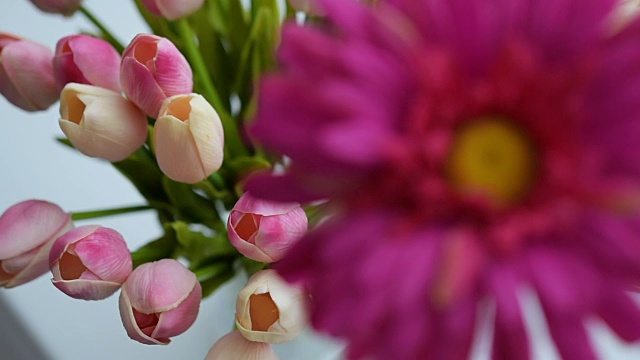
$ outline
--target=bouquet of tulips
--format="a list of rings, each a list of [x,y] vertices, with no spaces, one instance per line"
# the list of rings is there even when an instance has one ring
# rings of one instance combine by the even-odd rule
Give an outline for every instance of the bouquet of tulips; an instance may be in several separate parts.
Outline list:
[[[57,141],[89,157],[106,160],[133,184],[147,202],[138,206],[83,212],[69,212],[45,200],[27,200],[8,208],[0,218],[0,287],[11,288],[28,282],[50,271],[53,285],[68,296],[84,300],[102,300],[120,290],[120,314],[127,335],[143,344],[169,344],[170,338],[185,332],[197,318],[200,301],[239,272],[252,276],[238,297],[235,331],[222,339],[206,358],[219,359],[276,358],[269,344],[293,340],[305,328],[307,293],[283,281],[268,265],[279,260],[307,231],[307,215],[298,202],[276,202],[253,197],[242,186],[251,173],[284,165],[284,158],[261,150],[245,131],[256,111],[257,79],[275,66],[274,51],[279,40],[281,23],[301,9],[271,1],[135,1],[138,9],[154,33],[141,33],[124,46],[79,0],[31,1],[39,10],[65,16],[84,16],[95,24],[98,32],[66,36],[58,41],[54,51],[32,40],[0,32],[0,93],[12,104],[28,112],[45,110],[59,101],[59,124],[64,136]],[[131,252],[118,230],[96,225],[74,226],[74,221],[147,210],[155,211],[164,235]]]

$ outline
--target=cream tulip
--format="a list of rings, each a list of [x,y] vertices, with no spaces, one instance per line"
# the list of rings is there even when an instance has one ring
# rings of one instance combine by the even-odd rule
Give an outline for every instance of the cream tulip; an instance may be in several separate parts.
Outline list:
[[[113,91],[90,85],[72,83],[65,85],[60,98],[60,115],[59,124],[62,130],[76,149],[87,156],[101,158],[113,162],[124,160],[143,145],[147,135],[147,121],[145,115],[132,103],[119,94]]]
[[[165,175],[173,180],[186,183],[196,183],[205,179],[220,168],[223,158],[224,135],[220,118],[212,106],[200,94],[188,94],[172,96],[164,101],[155,125],[154,136],[156,155],[159,166]]]
[[[283,343],[289,341],[298,336],[307,325],[306,305],[307,297],[304,291],[285,282],[273,269],[260,271],[252,276],[245,287],[239,293],[236,304],[236,325],[244,337],[251,341],[273,343]]]

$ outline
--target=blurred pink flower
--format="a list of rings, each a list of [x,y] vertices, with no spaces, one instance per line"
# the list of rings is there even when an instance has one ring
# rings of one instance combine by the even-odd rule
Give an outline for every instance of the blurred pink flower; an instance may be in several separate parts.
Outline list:
[[[123,285],[119,301],[120,313],[123,324],[130,338],[145,344],[152,344],[165,345],[171,342],[170,338],[186,331],[194,322],[198,314],[202,293],[201,285],[197,280],[195,274],[188,270],[184,265],[173,259],[164,259],[156,262],[142,264],[133,271]]]
[[[171,20],[175,20],[192,14],[200,9],[204,3],[204,0],[141,0],[141,2],[148,11],[157,16]]]
[[[57,87],[61,90],[66,84],[71,82],[98,86],[120,93],[120,55],[112,45],[102,39],[87,35],[80,34],[64,37],[58,41],[53,60],[53,69]]]
[[[191,93],[193,89],[193,76],[191,68],[185,57],[180,52],[171,41],[165,38],[150,34],[139,34],[131,42],[123,52],[120,73],[121,85],[126,96],[146,113],[150,117],[157,118],[161,106],[164,100],[171,96]]]
[[[298,203],[286,203],[270,201],[255,198],[248,193],[244,193],[235,205],[230,214],[227,225],[228,232],[230,241],[238,251],[247,257],[254,260],[268,263],[278,261],[285,255],[289,248],[293,245],[307,232],[307,216]]]
[[[598,317],[626,342],[640,339],[640,310],[625,290],[636,288],[640,274],[640,97],[640,46],[640,20],[636,18],[617,33],[610,32],[610,19],[616,0],[509,0],[387,0],[372,8],[347,0],[320,1],[329,20],[320,27],[286,24],[278,54],[282,71],[262,81],[257,118],[250,133],[268,148],[280,151],[292,159],[285,175],[253,177],[246,186],[253,195],[280,201],[307,201],[324,199],[341,211],[300,241],[276,267],[288,280],[301,282],[312,293],[312,321],[317,328],[349,340],[349,359],[468,359],[478,317],[493,319],[493,359],[527,359],[531,356],[519,299],[523,288],[532,288],[540,301],[551,337],[563,359],[597,359],[583,321]]]
[[[86,300],[98,300],[106,298],[118,290],[132,271],[132,257],[122,236],[115,230],[95,225],[89,225],[76,228],[59,237],[54,243],[49,254],[49,262],[53,277],[52,281],[53,285],[66,294],[74,298]]]
[[[48,258],[49,252],[55,240],[61,235],[73,227],[73,223],[69,214],[64,212],[59,206],[49,202],[38,200],[28,200],[12,206],[0,216],[0,287],[10,288],[30,281],[42,275],[48,271]]]
[[[59,92],[55,85],[52,63],[53,53],[50,49],[38,43],[9,34],[0,32],[0,92],[8,101],[26,111],[34,111],[45,110],[57,101]]]
[[[38,8],[44,12],[64,15],[69,16],[71,15],[81,6],[82,0],[29,0]]]

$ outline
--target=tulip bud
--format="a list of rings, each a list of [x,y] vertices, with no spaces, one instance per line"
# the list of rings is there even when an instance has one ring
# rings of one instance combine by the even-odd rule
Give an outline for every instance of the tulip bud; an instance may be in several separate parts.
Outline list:
[[[146,113],[150,117],[157,118],[161,105],[166,98],[174,95],[191,93],[193,89],[192,71],[188,62],[172,42],[165,38],[149,34],[138,34],[123,52],[120,70],[121,85],[126,96]]]
[[[254,260],[268,263],[277,261],[284,257],[289,248],[303,236],[307,229],[307,218],[305,213],[298,203],[283,203],[264,200],[252,197],[249,193],[244,193],[232,209],[228,219],[227,226],[230,242],[241,253],[247,257]]]
[[[50,268],[53,274],[52,284],[60,290],[73,298],[87,300],[98,300],[106,298],[118,290],[132,271],[132,258],[125,241],[119,233],[114,230],[94,225],[79,227],[68,232],[57,239],[52,246],[49,256]]]
[[[113,162],[124,160],[143,145],[147,135],[147,121],[145,115],[132,103],[118,93],[98,87],[89,85],[70,83],[62,91],[60,101],[60,115],[59,124],[62,130],[76,149],[88,156],[101,158]]]
[[[219,339],[208,352],[205,360],[279,360],[278,356],[273,350],[270,344],[262,342],[255,342],[247,340],[239,331],[234,331]]]
[[[145,344],[168,344],[171,337],[181,334],[191,326],[197,317],[202,294],[202,289],[194,274],[178,261],[171,259],[164,259],[159,261],[141,265],[134,270],[123,285],[119,302],[120,313],[123,324],[130,338]]]
[[[282,343],[291,340],[299,335],[307,324],[306,309],[306,296],[303,291],[288,284],[278,276],[274,269],[260,271],[252,276],[245,287],[239,293],[236,305],[236,325],[243,336],[252,341],[274,343]]]
[[[38,8],[44,12],[57,14],[61,14],[67,16],[71,15],[80,7],[82,0],[29,0]]]
[[[0,217],[0,286],[8,288],[23,284],[34,279],[47,272],[48,268],[48,256],[55,239],[73,227],[71,216],[56,205],[45,201],[35,200],[29,200],[14,205],[5,211]]]
[[[0,32],[0,92],[9,102],[22,109],[28,111],[45,110],[58,100],[59,92],[55,85],[52,63],[53,54],[50,49],[40,44],[8,34]]]
[[[56,85],[60,91],[67,83],[78,83],[98,86],[112,90],[117,92],[121,92],[119,75],[120,71],[120,56],[114,47],[105,40],[91,36],[82,34],[68,36],[63,38],[58,41],[53,61],[53,68]]]
[[[196,94],[172,96],[164,101],[156,122],[154,133],[154,141],[158,165],[165,175],[176,181],[188,183],[196,183],[205,179],[220,168],[223,158],[224,137],[222,124],[218,115],[211,105],[200,95]]]
[[[141,2],[146,9],[156,16],[162,17],[171,20],[175,20],[190,15],[199,10],[202,6],[205,0],[141,0]]]

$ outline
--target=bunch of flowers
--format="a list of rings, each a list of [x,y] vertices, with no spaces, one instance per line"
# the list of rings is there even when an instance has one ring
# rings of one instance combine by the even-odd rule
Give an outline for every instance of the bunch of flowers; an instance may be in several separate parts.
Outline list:
[[[60,39],[53,54],[46,47],[10,34],[0,34],[0,93],[27,112],[45,109],[60,100],[61,142],[86,155],[107,160],[134,184],[148,203],[135,207],[69,214],[47,201],[29,200],[11,207],[0,218],[0,286],[15,287],[51,270],[53,285],[74,299],[100,300],[120,290],[120,315],[129,337],[145,344],[164,344],[188,329],[197,316],[199,301],[239,271],[251,275],[236,304],[236,328],[212,347],[206,359],[277,359],[269,344],[289,341],[299,334],[309,316],[314,327],[348,341],[348,359],[468,359],[481,319],[489,319],[494,359],[527,359],[532,355],[520,301],[528,288],[538,298],[558,353],[565,359],[597,359],[585,326],[586,319],[598,317],[625,342],[640,340],[640,309],[633,298],[640,279],[640,99],[640,23],[635,2],[608,0],[379,0],[258,1],[222,0],[136,0],[137,6],[154,33],[137,35],[125,48],[77,1],[31,1],[41,9],[67,15],[79,10],[94,20],[101,30],[100,36],[76,35]],[[72,220],[149,209],[156,211],[165,235],[130,253],[118,231],[95,225],[75,227]]]

